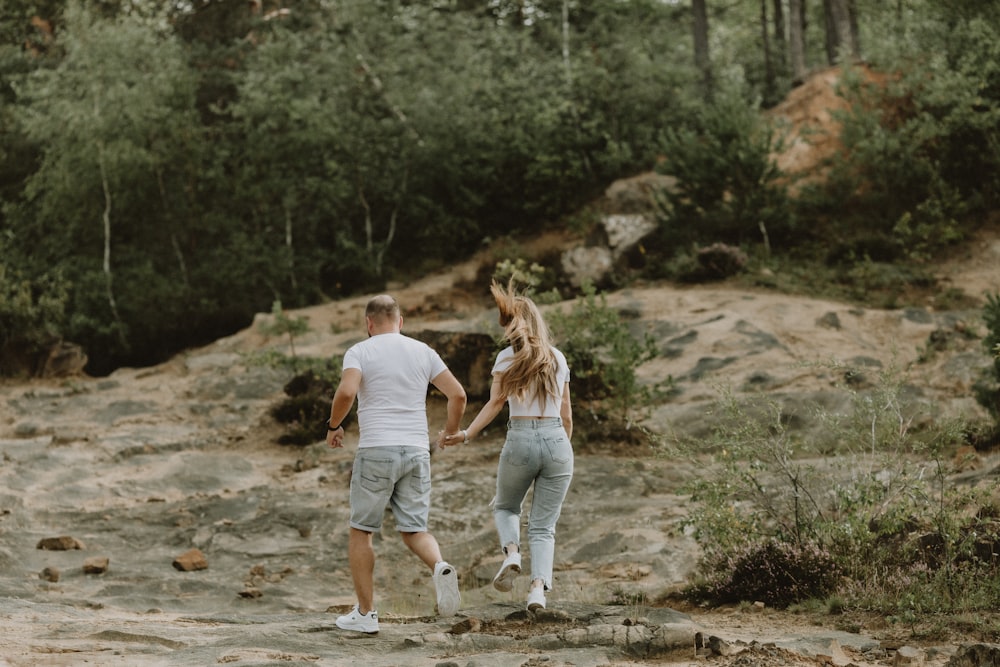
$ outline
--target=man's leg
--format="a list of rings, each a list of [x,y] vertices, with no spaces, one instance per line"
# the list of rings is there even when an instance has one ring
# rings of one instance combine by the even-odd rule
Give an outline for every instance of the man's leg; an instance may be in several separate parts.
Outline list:
[[[374,609],[374,582],[373,584],[375,557],[372,539],[372,533],[351,527],[349,535],[349,542],[348,549],[349,563],[358,603],[358,611],[362,614],[366,614]]]
[[[406,546],[415,554],[432,570],[438,562],[443,560],[438,543],[431,533],[427,532],[402,532],[401,535]]]

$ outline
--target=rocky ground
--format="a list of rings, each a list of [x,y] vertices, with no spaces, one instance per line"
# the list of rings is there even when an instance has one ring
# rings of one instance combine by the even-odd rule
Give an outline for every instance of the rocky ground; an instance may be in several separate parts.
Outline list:
[[[268,415],[289,375],[248,361],[248,354],[271,348],[286,351],[287,341],[264,336],[256,326],[153,368],[119,370],[109,377],[5,383],[0,421],[0,665],[463,665],[902,665],[973,665],[978,658],[963,658],[976,636],[923,640],[878,618],[845,622],[760,608],[696,609],[655,602],[684,583],[694,568],[699,548],[681,526],[689,507],[681,489],[696,464],[616,443],[589,443],[578,452],[576,476],[559,527],[556,580],[548,611],[534,616],[524,611],[525,582],[503,595],[488,585],[500,560],[489,508],[503,429],[499,422],[474,444],[435,453],[433,531],[459,571],[464,604],[456,618],[436,618],[430,575],[403,547],[389,522],[377,540],[377,592],[383,630],[375,638],[339,632],[332,620],[354,602],[346,559],[348,482],[357,432],[349,431],[345,450],[276,445],[283,428]],[[723,383],[739,391],[764,391],[793,409],[811,397],[836,405],[836,387],[846,367],[863,373],[898,365],[924,402],[928,419],[978,414],[970,383],[988,360],[976,335],[978,311],[936,312],[928,308],[883,311],[759,291],[648,285],[610,294],[609,300],[638,331],[652,333],[662,354],[639,371],[646,382],[673,377],[675,391],[646,417],[643,425],[667,437],[699,438],[711,425],[707,412]],[[488,295],[466,292],[480,267],[474,261],[393,290],[406,310],[403,330],[492,331]],[[309,319],[311,329],[295,345],[300,356],[337,355],[361,335],[364,296],[291,313]],[[941,269],[941,277],[976,297],[997,289],[1000,242],[986,233]],[[207,568],[184,571],[173,563],[192,548],[203,554]],[[989,478],[997,460],[982,452],[970,474]],[[45,539],[67,537],[68,550],[41,549]],[[431,429],[442,425],[441,405],[431,405]]]

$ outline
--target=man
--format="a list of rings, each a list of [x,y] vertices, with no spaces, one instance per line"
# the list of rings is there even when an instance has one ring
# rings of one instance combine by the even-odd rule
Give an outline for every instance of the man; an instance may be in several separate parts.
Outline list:
[[[466,392],[436,352],[424,343],[400,334],[403,321],[397,301],[389,295],[379,295],[368,301],[365,317],[369,338],[351,347],[344,356],[342,378],[333,398],[327,436],[328,445],[335,448],[343,447],[343,423],[357,396],[358,406],[359,443],[352,473],[350,492],[351,512],[348,557],[358,603],[351,612],[336,619],[338,628],[374,634],[378,632],[378,619],[374,603],[374,565],[373,532],[380,530],[386,506],[391,507],[397,528],[406,546],[432,570],[439,615],[455,615],[461,602],[455,568],[443,560],[437,540],[427,530],[431,486],[429,437],[426,410],[427,385],[432,384],[447,397],[446,435],[457,432],[467,401]]]

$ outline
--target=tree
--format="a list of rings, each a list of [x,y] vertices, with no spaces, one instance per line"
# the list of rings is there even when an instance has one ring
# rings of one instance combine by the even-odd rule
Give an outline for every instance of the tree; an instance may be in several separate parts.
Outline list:
[[[793,83],[797,85],[804,82],[807,74],[806,61],[806,48],[805,37],[806,15],[804,9],[804,0],[789,0],[789,51],[792,70]]]
[[[823,0],[827,56],[829,64],[834,64],[839,61],[842,49],[852,58],[860,57],[860,51],[857,33],[857,22],[854,13],[854,3],[850,0]]]
[[[702,78],[702,94],[706,100],[711,100],[714,85],[709,48],[709,30],[706,0],[692,0],[692,24],[694,43],[694,57],[695,65]]]
[[[163,258],[176,258],[162,238],[176,233],[179,221],[163,209],[167,189],[176,193],[170,175],[187,171],[176,161],[190,155],[194,92],[181,47],[153,21],[126,15],[113,20],[99,19],[77,2],[67,6],[64,28],[56,45],[62,55],[57,67],[34,70],[18,88],[19,118],[26,136],[41,147],[41,162],[26,184],[24,201],[11,222],[14,246],[32,258],[40,273],[62,264],[72,285],[70,325],[78,337],[124,352],[130,348],[129,322],[142,301],[155,299],[156,290],[145,279],[136,284],[133,270],[146,262],[162,264]],[[156,257],[134,263],[136,253]],[[150,208],[149,201],[157,201],[162,205]]]

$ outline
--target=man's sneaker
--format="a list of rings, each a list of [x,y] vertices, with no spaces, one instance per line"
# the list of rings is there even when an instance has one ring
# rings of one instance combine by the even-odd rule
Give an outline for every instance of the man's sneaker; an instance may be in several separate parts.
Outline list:
[[[433,579],[436,591],[438,613],[442,616],[451,616],[457,613],[461,602],[456,569],[446,562],[440,561],[435,566]]]
[[[367,614],[361,614],[356,604],[351,612],[336,619],[336,626],[341,629],[349,630],[371,634],[375,634],[379,632],[379,625],[377,613],[374,609]]]
[[[512,590],[514,581],[521,571],[521,554],[518,552],[510,552],[507,555],[500,569],[493,579],[493,586],[498,590],[504,592],[508,592]]]
[[[530,589],[527,601],[527,609],[533,612],[545,608],[546,602],[543,587],[539,586],[540,587],[533,587]]]

